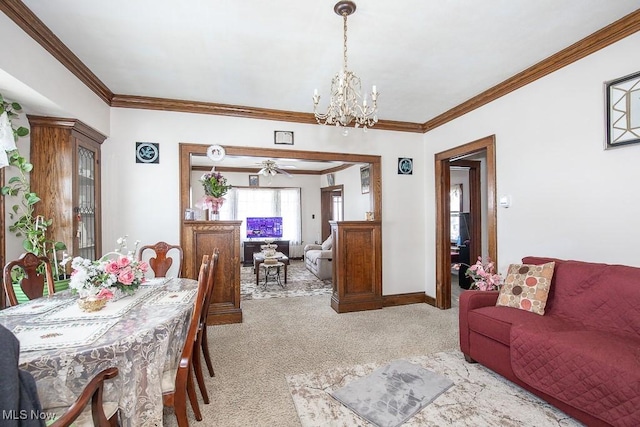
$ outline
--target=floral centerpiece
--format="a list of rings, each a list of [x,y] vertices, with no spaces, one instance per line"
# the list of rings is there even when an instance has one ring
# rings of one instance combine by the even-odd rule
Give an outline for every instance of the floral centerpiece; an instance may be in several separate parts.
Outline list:
[[[218,172],[213,171],[203,174],[199,181],[203,184],[205,195],[199,202],[198,206],[206,210],[207,208],[216,219],[219,214],[219,210],[225,200],[223,196],[227,193],[231,186],[227,184],[227,179]]]
[[[477,263],[466,269],[465,276],[470,278],[473,282],[471,285],[471,289],[486,290],[499,290],[503,282],[503,278],[500,274],[495,272],[495,266],[493,262],[489,260],[483,264],[482,257],[478,257]]]
[[[94,261],[80,257],[76,257],[71,260],[71,266],[73,270],[69,286],[73,291],[78,293],[82,297],[95,297],[105,299],[111,299],[118,293],[122,295],[133,294],[140,284],[146,282],[145,275],[149,267],[146,261],[138,261],[134,257],[139,241],[135,241],[135,249],[126,253],[123,252],[126,247],[126,236],[117,240],[118,248],[114,251],[106,254],[98,260]],[[70,257],[65,257],[64,263],[69,261]]]

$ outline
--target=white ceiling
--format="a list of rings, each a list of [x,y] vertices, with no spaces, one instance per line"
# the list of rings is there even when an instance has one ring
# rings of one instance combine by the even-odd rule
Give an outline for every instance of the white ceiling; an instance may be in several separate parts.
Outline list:
[[[297,1],[219,0],[118,0],[102,1],[70,0],[58,1],[22,0],[113,93],[209,102],[301,112],[313,112],[312,95],[316,87],[322,96],[321,105],[326,106],[331,78],[342,65],[342,19],[333,12],[334,0]],[[379,92],[379,118],[384,119],[423,123],[563,49],[639,8],[640,0],[407,0],[394,2],[379,0],[356,0],[357,10],[349,19],[348,45],[349,69],[359,74],[366,89],[375,83]]]

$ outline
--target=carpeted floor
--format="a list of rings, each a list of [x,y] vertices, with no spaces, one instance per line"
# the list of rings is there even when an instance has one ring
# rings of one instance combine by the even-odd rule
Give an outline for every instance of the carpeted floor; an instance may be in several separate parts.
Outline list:
[[[205,419],[201,422],[196,422],[189,407],[189,425],[207,427],[220,426],[225,427],[256,426],[299,427],[301,422],[296,411],[286,377],[331,372],[335,369],[366,365],[379,366],[394,359],[422,357],[437,353],[458,350],[458,307],[442,311],[423,303],[354,313],[337,314],[330,307],[330,295],[290,298],[274,298],[242,301],[243,323],[208,327],[208,333],[216,376],[212,379],[205,373],[206,382],[212,402],[205,406],[200,397],[200,408]],[[494,395],[495,404],[507,403],[511,398],[510,389],[506,387],[504,393]],[[172,409],[165,409],[165,425],[171,427],[177,425]],[[498,425],[483,421],[479,425]],[[477,365],[462,365],[475,370]],[[477,386],[481,390],[484,384],[478,381]],[[506,425],[517,426],[516,421]],[[345,427],[352,424],[338,424]]]
[[[260,284],[256,285],[256,276],[252,266],[245,267],[241,267],[241,301],[259,299],[289,297],[324,295],[331,294],[332,290],[332,284],[331,280],[320,280],[312,273],[307,270],[302,260],[290,260],[290,264],[287,269],[287,284],[284,283],[284,272],[281,273],[281,282],[283,286],[274,281],[270,280],[265,287],[264,280],[264,271],[261,271],[259,283]]]

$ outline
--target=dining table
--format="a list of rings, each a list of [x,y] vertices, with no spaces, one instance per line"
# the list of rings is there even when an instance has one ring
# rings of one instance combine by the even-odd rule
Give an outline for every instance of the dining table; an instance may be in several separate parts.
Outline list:
[[[118,402],[121,425],[127,427],[163,426],[162,373],[178,367],[198,287],[198,281],[182,278],[156,278],[143,283],[134,294],[110,301],[100,311],[88,312],[79,309],[78,296],[69,291],[63,291],[50,296],[36,299],[0,311],[0,323],[13,332],[20,342],[19,367],[31,373],[35,379],[42,408],[49,408],[70,406],[92,378],[102,370],[114,366],[119,370],[118,376],[105,382],[103,401]]]

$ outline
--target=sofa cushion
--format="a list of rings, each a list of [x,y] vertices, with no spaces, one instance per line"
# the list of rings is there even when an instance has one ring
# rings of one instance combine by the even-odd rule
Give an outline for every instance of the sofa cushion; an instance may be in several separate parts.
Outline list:
[[[305,259],[314,264],[316,264],[319,259],[331,259],[332,257],[332,251],[328,250],[329,251],[321,250],[308,250],[305,255]]]
[[[627,266],[577,261],[568,261],[550,258],[525,257],[522,263],[539,264],[555,261],[554,275],[545,311],[547,315],[552,315],[580,322],[592,329],[625,335],[637,339],[640,333],[640,268]]]
[[[540,265],[530,264],[513,264],[509,266],[507,277],[501,289],[496,305],[512,307],[543,315],[554,271],[554,261]]]
[[[561,328],[565,322],[557,318],[541,317],[533,313],[515,308],[499,306],[488,306],[469,311],[467,317],[468,325],[469,329],[477,333],[484,335],[505,345],[509,346],[511,342],[511,329],[512,325],[527,324],[533,324],[541,322],[547,323],[551,325],[557,325],[556,328]]]
[[[332,236],[330,235],[322,244],[321,246],[322,250],[331,250],[332,248]]]
[[[567,324],[565,330],[555,328],[556,324],[539,323],[513,325],[511,339],[511,365],[516,376],[530,386],[563,402],[614,425],[627,426],[640,426],[640,340],[631,340],[627,338],[596,330],[574,330]]]

